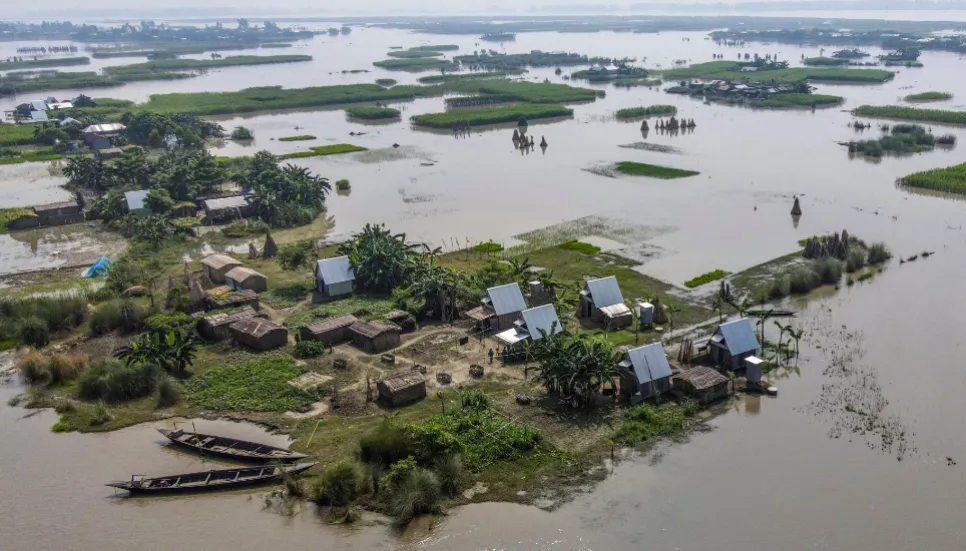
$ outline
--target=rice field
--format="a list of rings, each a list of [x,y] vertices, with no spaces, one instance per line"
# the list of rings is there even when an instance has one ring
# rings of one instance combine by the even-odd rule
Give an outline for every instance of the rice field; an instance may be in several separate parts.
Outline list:
[[[899,185],[957,194],[966,194],[966,163],[958,165],[915,173],[899,179]]]

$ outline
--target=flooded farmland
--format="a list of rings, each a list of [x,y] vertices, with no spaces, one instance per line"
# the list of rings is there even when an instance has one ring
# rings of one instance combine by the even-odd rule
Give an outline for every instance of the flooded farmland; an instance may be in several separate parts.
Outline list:
[[[714,430],[619,462],[604,482],[553,511],[499,503],[472,505],[398,535],[376,518],[346,530],[325,525],[308,505],[281,511],[260,493],[165,500],[118,500],[101,484],[139,471],[151,474],[211,468],[191,456],[161,452],[155,426],[139,426],[104,435],[52,434],[53,412],[34,414],[6,403],[23,389],[11,375],[0,387],[0,533],[11,548],[99,550],[170,547],[172,534],[198,548],[240,550],[311,544],[330,549],[588,550],[629,548],[738,551],[769,546],[778,549],[962,549],[964,467],[954,463],[966,457],[961,399],[966,383],[958,362],[966,313],[961,282],[966,266],[963,201],[897,189],[894,179],[911,172],[963,162],[963,146],[871,163],[850,157],[838,142],[858,139],[847,110],[862,104],[891,104],[912,91],[945,90],[957,96],[943,108],[965,109],[964,61],[956,53],[926,52],[921,69],[900,69],[895,79],[882,85],[818,85],[818,92],[846,97],[844,106],[816,111],[760,111],[701,102],[644,88],[606,88],[607,98],[576,106],[573,120],[530,123],[530,135],[545,137],[550,147],[522,154],[511,143],[512,127],[483,128],[458,139],[448,132],[413,131],[407,117],[444,109],[439,97],[392,105],[403,110],[403,121],[382,126],[353,123],[338,109],[262,114],[220,120],[226,128],[244,124],[257,136],[251,147],[228,142],[214,149],[217,155],[246,155],[263,148],[281,154],[324,143],[351,143],[369,148],[369,153],[297,161],[332,180],[351,179],[352,193],[329,197],[333,239],[349,235],[367,222],[382,222],[432,244],[492,240],[512,246],[573,236],[617,249],[640,248],[641,271],[676,284],[712,269],[737,271],[792,251],[799,238],[845,228],[868,241],[886,241],[899,257],[934,250],[935,256],[902,265],[895,261],[869,281],[803,302],[800,316],[807,331],[798,367],[776,375],[779,397],[745,397],[711,420]],[[310,64],[226,69],[185,81],[136,83],[94,94],[143,101],[152,93],[234,89],[271,83],[288,87],[373,81],[384,76],[411,83],[419,76],[371,67],[392,46],[448,42],[470,52],[477,47],[472,37],[424,35],[360,28],[347,37],[319,37],[294,51],[316,56]],[[671,67],[677,59],[708,61],[713,53],[774,53],[793,62],[820,50],[773,44],[724,49],[704,39],[704,33],[663,33],[659,35],[531,33],[504,47],[510,53],[536,49],[637,57],[648,67]],[[57,197],[60,180],[36,164],[0,171],[0,206],[20,206]],[[672,105],[698,125],[691,133],[641,135],[638,125],[612,120],[616,108],[660,103]],[[0,273],[56,266],[43,240],[1,235]],[[630,160],[699,171],[701,175],[681,180],[607,178],[584,169]],[[532,70],[525,78],[564,82],[549,69]],[[803,216],[796,224],[788,214],[795,194],[802,199]],[[217,427],[247,437],[256,429],[225,423]],[[317,142],[278,142],[292,134],[315,134]],[[963,128],[936,126],[934,131],[966,138]],[[0,108],[8,109],[25,98],[4,98]],[[640,142],[678,149],[623,147]]]

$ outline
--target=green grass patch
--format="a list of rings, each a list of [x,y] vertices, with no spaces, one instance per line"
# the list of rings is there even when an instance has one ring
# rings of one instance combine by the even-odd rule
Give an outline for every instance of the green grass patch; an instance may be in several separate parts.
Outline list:
[[[852,61],[846,58],[824,57],[810,57],[803,60],[803,64],[807,66],[823,67],[846,66]]]
[[[729,272],[718,269],[701,275],[685,282],[684,285],[689,289],[698,287],[707,283],[719,280],[731,274]]]
[[[476,126],[512,122],[516,122],[523,118],[530,120],[544,118],[572,116],[573,110],[560,105],[532,104],[522,104],[518,105],[468,109],[439,113],[433,113],[413,116],[411,119],[414,124],[434,128],[450,128],[458,123],[467,123]]]
[[[499,79],[497,80],[473,80],[456,83],[450,83],[446,88],[468,94],[479,94],[487,96],[494,96],[507,100],[528,103],[544,103],[557,104],[592,101],[606,93],[603,91],[560,84],[548,83],[537,83]]]
[[[924,171],[912,174],[899,179],[900,185],[957,194],[966,194],[966,163],[954,166]]]
[[[10,209],[0,209],[0,233],[6,231],[8,224],[21,218],[28,217],[36,217],[36,213],[32,209],[20,208],[12,208]]]
[[[22,69],[31,69],[51,67],[69,66],[86,65],[90,63],[90,58],[86,57],[63,57],[65,58],[32,59],[28,59],[21,61],[0,61],[0,71],[6,71]]]
[[[577,241],[568,241],[558,245],[558,248],[577,252],[589,255],[594,255],[600,252],[601,248],[588,243]]]
[[[404,59],[395,58],[374,62],[373,65],[377,67],[389,70],[400,70],[417,72],[422,71],[443,69],[444,70],[454,70],[458,69],[458,65],[445,59],[429,58],[416,58]]]
[[[616,165],[615,170],[623,174],[634,176],[643,176],[664,179],[672,179],[688,177],[698,175],[700,172],[679,169],[643,163],[631,162],[621,162]]]
[[[733,61],[713,61],[678,69],[673,69],[662,72],[662,78],[667,81],[678,81],[691,79],[710,80],[737,80],[770,83],[792,83],[806,80],[851,83],[881,83],[893,78],[895,73],[891,71],[875,69],[828,68],[815,68],[809,67],[769,70],[753,72],[742,72],[737,70],[738,63]]]
[[[643,118],[655,116],[672,116],[677,114],[677,107],[669,105],[652,105],[654,106],[627,108],[618,110],[615,114],[616,118],[621,119],[628,119]]]
[[[373,106],[348,107],[345,111],[350,117],[369,120],[392,119],[400,117],[401,111],[393,108]]]
[[[952,99],[955,96],[951,93],[947,92],[931,91],[913,94],[910,94],[904,97],[905,101],[913,103],[920,102],[924,102],[943,101]]]
[[[316,289],[315,279],[307,279],[307,280],[273,286],[267,291],[260,295],[260,301],[275,309],[283,309],[293,307],[305,299]]]
[[[393,58],[402,59],[410,59],[431,58],[443,56],[443,52],[428,50],[410,50],[390,51],[386,55]]]
[[[283,48],[288,48],[294,45],[290,43],[263,43],[258,46],[261,48],[276,48],[274,49]]]
[[[481,243],[471,247],[471,251],[490,254],[499,252],[504,250],[504,247],[500,244],[489,241],[490,242]]]
[[[852,115],[859,116],[923,122],[930,122],[943,124],[966,124],[966,111],[957,111],[930,109],[902,106],[878,106],[864,105],[853,110]]]
[[[313,140],[317,139],[316,136],[310,135],[297,135],[295,136],[290,136],[278,138],[278,141],[284,142],[301,141],[306,141]]]
[[[416,442],[425,442],[427,448],[441,447],[443,452],[457,452],[461,454],[465,464],[471,471],[478,472],[490,464],[505,461],[512,461],[533,451],[540,441],[540,434],[526,427],[508,422],[507,419],[488,410],[456,409],[443,414],[436,415],[421,423],[410,425],[408,430]],[[491,436],[500,433],[500,438],[496,439]]]
[[[108,75],[136,74],[148,72],[167,72],[204,70],[229,67],[287,63],[312,61],[312,56],[306,55],[285,55],[265,56],[246,55],[242,56],[229,56],[217,59],[190,59],[184,58],[148,61],[148,62],[126,65],[106,67],[103,72]]]
[[[790,93],[784,94],[775,94],[754,105],[758,107],[776,109],[805,108],[837,105],[844,102],[844,98],[832,95],[816,94]]]
[[[698,410],[697,406],[689,401],[680,406],[673,405],[657,406],[649,404],[644,404],[624,409],[621,416],[621,422],[613,437],[613,441],[624,444],[634,444],[646,442],[663,436],[667,436],[682,432],[687,429]]]
[[[363,151],[367,151],[367,148],[350,144],[335,144],[335,145],[312,147],[309,151],[284,154],[278,156],[278,160],[284,160],[296,158],[301,158],[332,155]]]
[[[417,46],[409,48],[410,51],[434,51],[438,52],[447,51],[454,51],[459,50],[459,45],[449,44],[435,45],[429,44],[431,45],[425,45]]]
[[[395,86],[398,82],[397,80],[388,78],[379,78],[381,79],[376,79],[375,83],[381,86],[388,87]]]
[[[353,314],[360,318],[373,319],[380,319],[397,308],[395,300],[388,296],[369,295],[359,294],[311,308],[289,317],[284,321],[284,325],[293,330],[325,317],[346,314]]]
[[[473,80],[503,78],[509,76],[524,74],[524,70],[515,69],[513,70],[490,71],[484,72],[458,73],[452,73],[419,77],[418,82],[422,84],[439,84],[471,81]]]
[[[31,145],[35,143],[34,132],[34,128],[29,125],[21,125],[0,123],[0,146]]]
[[[189,404],[211,411],[238,411],[261,412],[305,411],[325,394],[321,389],[301,390],[287,383],[303,374],[303,370],[291,358],[267,357],[236,365],[228,365],[210,368],[200,375],[188,380],[185,385],[186,397]]]

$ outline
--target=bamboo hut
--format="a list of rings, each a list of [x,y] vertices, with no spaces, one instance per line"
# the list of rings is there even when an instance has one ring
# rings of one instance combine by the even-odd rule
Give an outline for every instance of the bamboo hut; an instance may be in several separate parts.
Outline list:
[[[400,406],[420,400],[426,396],[426,384],[424,376],[418,372],[410,372],[408,373],[403,373],[378,381],[376,385],[379,393],[380,400],[391,406]]]
[[[231,336],[230,326],[234,323],[247,319],[256,317],[257,313],[250,307],[246,306],[239,310],[230,312],[216,313],[203,317],[198,323],[198,330],[201,335],[207,339],[212,340],[220,340],[225,339]]]
[[[284,346],[288,341],[288,330],[266,319],[252,317],[232,323],[229,327],[230,333],[235,341],[256,350],[263,351]]]
[[[394,325],[377,321],[369,322],[365,322],[359,321],[350,326],[348,330],[352,337],[353,342],[367,353],[378,353],[398,347],[401,341],[400,336],[401,332],[400,328]]]
[[[349,327],[361,321],[353,315],[345,314],[347,315],[332,316],[301,327],[300,330],[300,338],[303,340],[312,340],[319,341],[328,346],[342,343],[351,339],[352,335],[349,331]]]

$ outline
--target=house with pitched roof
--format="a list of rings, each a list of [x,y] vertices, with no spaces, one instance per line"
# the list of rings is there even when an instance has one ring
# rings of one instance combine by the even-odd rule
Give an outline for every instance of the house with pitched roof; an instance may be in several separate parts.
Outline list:
[[[610,328],[619,328],[631,325],[633,318],[631,311],[626,305],[619,286],[615,276],[610,277],[588,280],[584,288],[580,293],[580,301],[578,311],[578,317],[589,318],[593,321],[600,322]]]
[[[742,318],[718,326],[709,341],[709,352],[711,359],[716,365],[732,370],[741,370],[746,368],[745,360],[756,356],[760,348],[757,338],[750,320],[746,318]]]
[[[551,335],[562,330],[562,325],[553,305],[547,305],[526,309],[521,312],[522,319],[516,321],[511,328],[495,335],[500,344],[511,353],[515,352],[524,342],[541,340],[544,334]]]
[[[621,390],[625,397],[629,398],[638,394],[644,399],[648,399],[669,391],[671,387],[671,379],[673,372],[662,344],[660,342],[629,349],[620,365],[626,370],[622,377]]]
[[[354,289],[355,276],[351,268],[349,258],[344,256],[318,260],[316,267],[316,279],[318,292],[328,297],[337,297],[351,294]]]
[[[512,328],[515,322],[521,319],[522,312],[527,306],[521,290],[517,282],[488,288],[486,295],[481,301],[481,306],[466,313],[465,315],[483,327],[491,330],[502,331]]]

